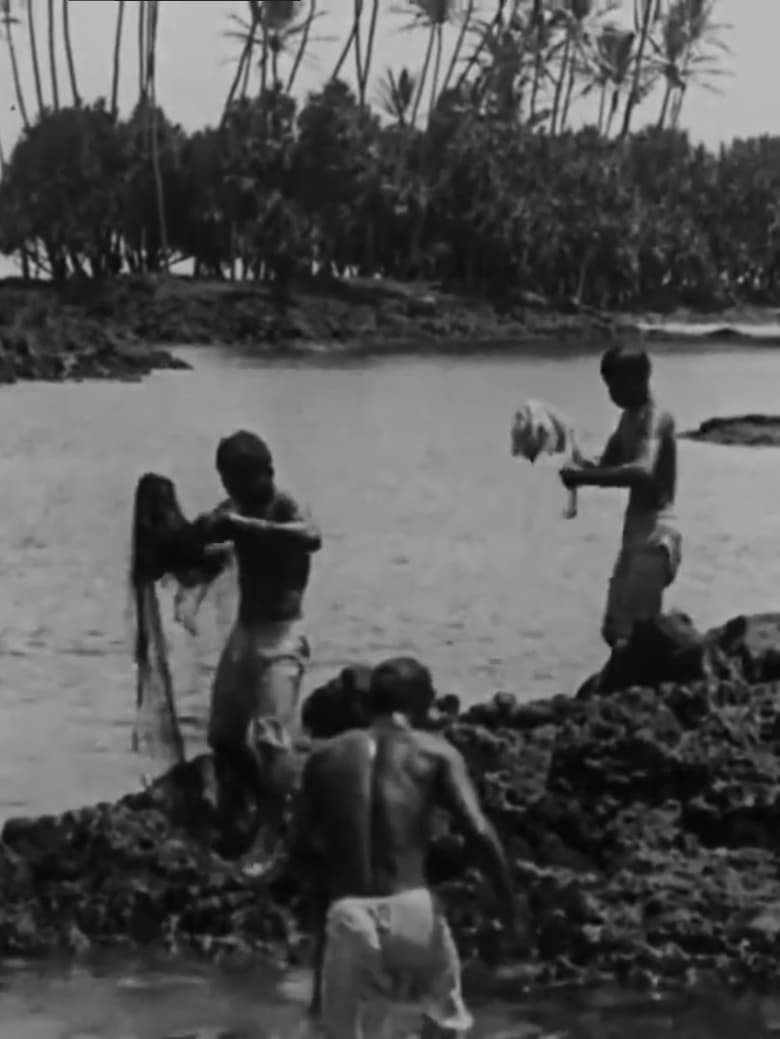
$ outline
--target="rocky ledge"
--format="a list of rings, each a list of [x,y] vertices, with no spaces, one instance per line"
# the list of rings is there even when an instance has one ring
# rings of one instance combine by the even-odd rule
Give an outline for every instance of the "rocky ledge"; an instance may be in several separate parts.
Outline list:
[[[52,290],[34,295],[26,289],[10,289],[3,285],[0,294],[0,383],[7,384],[22,380],[58,381],[77,381],[92,379],[136,380],[158,369],[189,369],[190,365],[165,350],[149,344],[131,329],[119,323],[108,314],[89,314],[79,307],[56,297]]]
[[[688,439],[724,445],[780,447],[780,416],[760,414],[748,414],[734,417],[714,417],[702,422],[698,429],[683,433],[681,436]]]
[[[556,983],[596,983],[609,977],[640,985],[690,983],[710,971],[737,985],[770,987],[780,978],[780,617],[737,618],[716,632],[700,635],[687,618],[675,614],[640,630],[626,654],[576,695],[528,703],[505,693],[463,712],[454,697],[441,697],[431,722],[461,749],[511,858],[524,911],[523,935],[511,949],[503,940],[490,893],[472,868],[461,837],[442,824],[431,851],[430,877],[445,899],[467,969],[500,992]],[[264,886],[215,853],[203,794],[209,783],[210,760],[200,757],[170,772],[145,792],[57,817],[8,820],[0,842],[0,952],[6,956],[41,956],[106,944],[187,949],[214,956],[251,955],[260,950],[297,962],[306,955],[300,887],[294,874]],[[369,668],[347,669],[308,699],[304,717],[316,736],[362,718],[361,703]]]

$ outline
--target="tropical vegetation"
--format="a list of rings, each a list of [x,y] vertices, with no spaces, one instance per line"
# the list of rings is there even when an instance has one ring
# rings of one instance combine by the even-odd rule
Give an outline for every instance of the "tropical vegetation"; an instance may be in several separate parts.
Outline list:
[[[423,66],[375,72],[377,27],[385,14],[384,0],[355,0],[352,25],[336,65],[318,90],[299,102],[295,89],[303,60],[317,42],[318,0],[253,0],[229,29],[240,45],[220,124],[189,133],[170,121],[156,98],[157,30],[165,5],[156,0],[138,3],[138,99],[127,117],[116,108],[121,42],[129,26],[124,2],[118,2],[113,75],[107,99],[89,103],[81,97],[64,0],[58,30],[54,0],[46,4],[51,96],[44,95],[35,4],[1,0],[0,16],[24,130],[3,164],[0,185],[0,251],[20,258],[25,274],[104,279],[125,272],[162,272],[187,259],[199,277],[267,280],[285,289],[296,279],[361,275],[441,283],[456,291],[503,301],[523,292],[560,304],[615,308],[719,305],[739,301],[775,302],[780,294],[780,138],[737,141],[715,153],[691,142],[680,122],[688,87],[695,80],[714,87],[727,50],[713,0],[634,0],[634,24],[622,27],[609,4],[595,0],[494,0],[487,13],[475,0],[406,0],[407,30],[426,34]],[[24,29],[34,70],[35,97],[24,97],[18,72]],[[58,84],[54,51],[60,31],[67,55],[68,84]],[[657,95],[660,103],[651,124],[635,129],[639,112]],[[573,128],[576,106],[592,108],[591,124]],[[454,24],[454,45],[444,47],[444,28]]]

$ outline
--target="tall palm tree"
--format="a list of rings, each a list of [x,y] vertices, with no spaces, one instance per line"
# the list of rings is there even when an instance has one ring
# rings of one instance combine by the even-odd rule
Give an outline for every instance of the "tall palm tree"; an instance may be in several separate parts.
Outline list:
[[[228,93],[223,113],[228,110],[240,89],[243,96],[248,88],[253,53],[259,42],[261,53],[260,63],[261,81],[261,91],[266,91],[270,80],[274,90],[282,90],[283,86],[280,71],[280,59],[285,52],[290,51],[293,40],[299,39],[285,88],[288,93],[293,86],[310,39],[310,34],[313,23],[319,16],[316,0],[310,0],[307,14],[302,18],[296,18],[300,13],[300,0],[266,0],[262,4],[255,0],[249,0],[249,21],[231,14],[230,21],[237,27],[228,32],[227,36],[241,41],[242,48],[233,81]]]
[[[144,39],[146,44],[145,65],[145,76],[143,98],[148,125],[158,214],[163,270],[168,271],[168,241],[164,191],[159,150],[159,114],[156,91],[156,50],[158,37],[159,15],[159,0],[141,0],[141,4],[146,10],[146,24],[144,28]]]
[[[363,0],[353,0],[353,17],[350,32],[340,53],[330,77],[331,81],[339,78],[345,63],[353,47],[357,53],[360,49],[360,35],[361,21],[363,9]],[[356,64],[359,64],[359,60],[356,55]]]
[[[48,49],[53,100],[53,104],[56,112],[60,107],[60,100],[56,56],[56,34],[54,0],[47,0]]]
[[[148,13],[147,0],[138,0],[138,24],[137,28],[138,38],[139,84],[139,100],[143,101],[146,97],[148,81]]]
[[[34,82],[39,114],[40,117],[45,109],[45,105],[42,86],[42,82],[37,42],[34,13],[34,0],[27,0],[27,21]]]
[[[471,26],[476,0],[466,0],[465,10],[459,14],[460,27],[457,39],[451,55],[450,61],[441,84],[441,94],[445,94],[452,80],[455,70],[460,59],[467,34]]]
[[[635,0],[634,17],[636,30],[638,34],[638,43],[634,60],[634,69],[620,134],[621,139],[629,133],[633,112],[640,99],[640,88],[643,65],[653,23],[660,18],[661,10],[661,0]]]
[[[705,87],[713,89],[710,79],[726,73],[720,66],[720,58],[731,51],[718,35],[726,26],[713,23],[715,0],[673,0],[665,14],[661,42],[650,39],[660,69],[666,81],[658,125],[662,128],[671,114],[670,122],[674,127],[678,124],[680,112],[690,79],[697,76]]]
[[[405,26],[406,31],[424,28],[428,33],[428,42],[422,67],[419,77],[411,115],[412,125],[416,122],[425,87],[427,83],[432,58],[434,58],[433,76],[430,99],[430,112],[434,109],[438,95],[439,78],[443,45],[443,29],[459,14],[461,0],[408,0],[409,7],[395,9],[408,14],[411,6],[411,22]]]
[[[320,16],[317,7],[317,0],[310,0],[308,14],[302,24],[299,44],[285,87],[285,93],[291,94],[300,68],[309,43],[311,29],[315,20]]]
[[[74,106],[80,105],[80,97],[77,82],[69,16],[69,0],[62,0],[62,12],[63,32],[71,91],[73,99]]]
[[[618,108],[621,92],[627,80],[631,67],[635,34],[634,30],[623,30],[612,24],[605,24],[595,41],[595,75],[594,84],[600,88],[598,123],[598,130],[608,136],[613,120]],[[606,112],[606,103],[610,87],[612,92],[609,113]]]
[[[387,69],[378,87],[377,94],[377,101],[380,108],[400,126],[406,126],[416,92],[416,83],[414,75],[406,68],[402,68],[401,72],[396,76],[392,69]]]
[[[125,10],[125,0],[119,0],[117,10],[117,16],[114,43],[111,97],[111,114],[116,117],[118,110],[118,94],[120,71],[121,45],[123,32],[123,26]]]
[[[11,8],[11,0],[0,0],[0,17],[5,33],[17,104],[24,128],[28,129],[30,124],[28,117],[20,75],[13,34],[13,27],[19,23]]]

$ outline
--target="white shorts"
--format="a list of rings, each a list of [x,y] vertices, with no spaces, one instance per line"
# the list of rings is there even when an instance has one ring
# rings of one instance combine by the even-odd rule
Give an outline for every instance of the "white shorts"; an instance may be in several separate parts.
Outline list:
[[[616,561],[610,581],[601,634],[609,646],[614,647],[629,640],[636,621],[656,618],[662,614],[664,590],[675,580],[681,563],[682,539],[676,531],[667,528],[646,540],[623,545]]]
[[[415,1002],[427,1019],[446,1034],[462,1034],[472,1027],[473,1020],[462,999],[459,956],[449,926],[433,895],[424,887],[385,897],[349,897],[338,900],[330,907],[326,927],[326,942],[323,967],[323,1009],[321,1025],[328,1039],[358,1039],[363,1036],[362,1021],[364,1007],[373,1003]]]
[[[310,654],[309,646],[300,619],[288,622],[281,622],[250,630],[240,624],[236,624],[222,653],[213,683],[208,738],[212,746],[233,746],[246,741],[255,719],[270,717],[277,719],[285,731],[291,731],[297,717],[302,680]]]

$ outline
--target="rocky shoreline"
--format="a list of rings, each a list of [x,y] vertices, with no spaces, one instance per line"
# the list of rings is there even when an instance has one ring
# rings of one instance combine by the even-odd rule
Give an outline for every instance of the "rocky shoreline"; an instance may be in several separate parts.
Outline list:
[[[758,447],[780,447],[780,415],[748,414],[738,416],[710,418],[701,423],[697,429],[681,433],[682,438],[719,445]]]
[[[447,906],[471,982],[498,995],[555,984],[597,984],[609,978],[640,986],[691,984],[712,974],[733,985],[763,989],[776,987],[780,974],[780,615],[736,620],[704,637],[679,616],[642,633],[601,694],[585,685],[578,695],[522,704],[506,693],[462,713],[454,698],[443,697],[433,721],[463,752],[513,862],[524,918],[521,938],[511,949],[503,941],[490,894],[469,865],[461,838],[443,824],[431,852],[429,871]],[[308,957],[297,877],[284,875],[267,888],[212,851],[203,799],[211,762],[200,757],[164,776],[147,791],[59,816],[6,821],[0,841],[0,956],[19,958],[83,954],[102,947],[153,948],[231,959],[265,954],[296,964]],[[314,727],[340,700],[342,724],[359,718],[360,682],[345,682],[345,672],[310,698],[308,716]],[[654,652],[652,676],[645,665]]]
[[[515,351],[546,344],[559,351],[601,349],[617,335],[644,337],[661,345],[669,338],[657,320],[646,324],[627,315],[601,313],[573,306],[566,311],[552,307],[547,301],[528,294],[503,305],[452,295],[432,285],[373,279],[354,279],[298,286],[282,308],[267,287],[253,283],[201,281],[172,277],[125,277],[103,283],[73,282],[61,288],[42,282],[25,283],[17,279],[0,282],[0,383],[32,378],[60,381],[90,378],[138,378],[158,368],[187,368],[186,364],[162,348],[181,345],[230,345],[271,355],[324,354],[368,356],[402,352],[464,354],[485,349]],[[686,315],[674,337],[712,343],[718,336],[699,334],[694,315]],[[748,322],[758,320],[758,315],[741,315]]]

